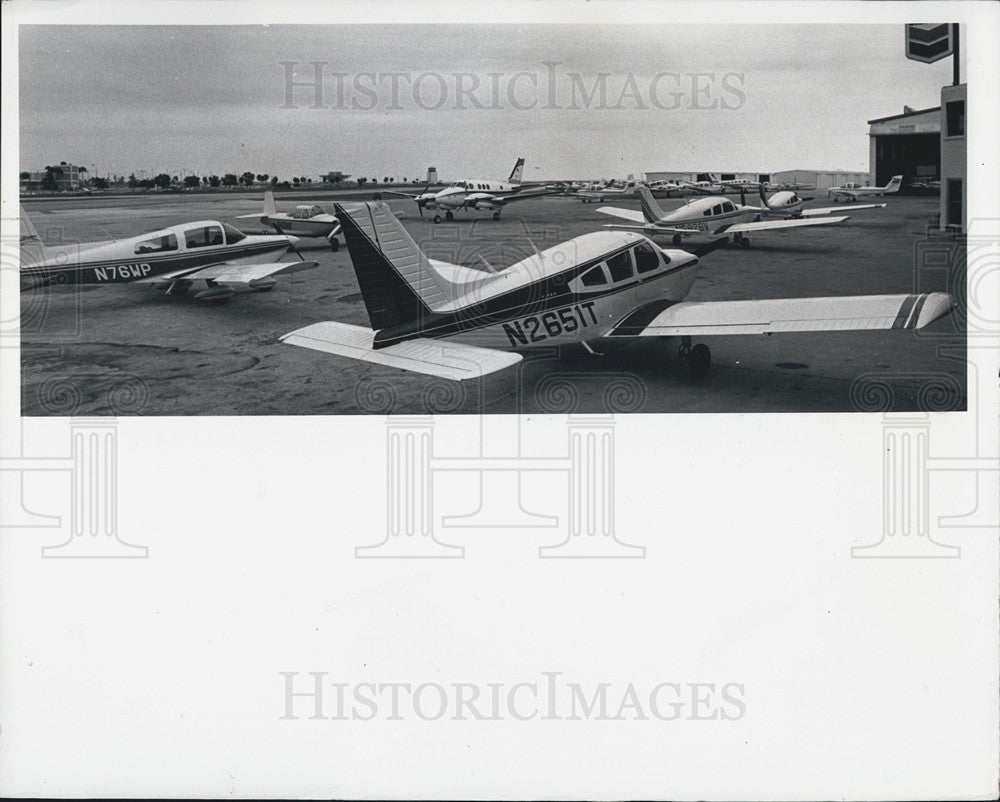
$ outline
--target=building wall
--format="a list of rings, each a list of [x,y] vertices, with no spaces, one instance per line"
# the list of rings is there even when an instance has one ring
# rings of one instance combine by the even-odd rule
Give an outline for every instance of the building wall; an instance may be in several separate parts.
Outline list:
[[[967,141],[966,137],[967,103],[967,85],[961,84],[956,86],[944,86],[941,92],[941,107],[939,124],[941,132],[941,185],[940,226],[960,225],[963,232],[967,232]],[[949,127],[949,110],[958,111],[957,107],[952,109],[951,104],[963,103],[961,111],[962,124],[960,134],[955,130],[955,119]],[[956,180],[961,182],[960,189],[955,185]]]
[[[938,142],[941,130],[941,108],[935,108],[888,118],[869,121],[870,152],[870,171],[869,182],[873,185],[885,185],[893,175],[902,174],[904,178],[904,187],[916,179],[934,179],[938,177],[940,162]]]

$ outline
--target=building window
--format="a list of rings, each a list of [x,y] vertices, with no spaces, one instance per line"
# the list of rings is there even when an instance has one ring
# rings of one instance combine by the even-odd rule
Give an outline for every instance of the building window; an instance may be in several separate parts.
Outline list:
[[[947,225],[952,226],[963,226],[963,183],[962,179],[948,179],[947,184]]]
[[[960,100],[946,103],[946,122],[947,130],[946,137],[965,136],[965,100]]]

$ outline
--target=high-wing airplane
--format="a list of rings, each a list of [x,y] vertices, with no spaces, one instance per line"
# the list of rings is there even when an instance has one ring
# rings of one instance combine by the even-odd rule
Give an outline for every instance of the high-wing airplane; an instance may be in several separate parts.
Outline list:
[[[611,198],[628,198],[635,197],[637,189],[637,182],[633,181],[628,181],[620,186],[606,186],[595,189],[589,189],[581,190],[577,193],[577,197],[581,198],[583,203],[602,202],[606,199]]]
[[[950,312],[954,299],[945,293],[699,302],[683,301],[696,278],[699,257],[721,244],[721,239],[693,252],[662,248],[637,232],[597,231],[562,242],[495,273],[428,259],[385,203],[375,203],[336,206],[369,319],[371,328],[332,321],[314,323],[280,337],[286,343],[367,362],[455,380],[475,378],[517,363],[526,349],[580,343],[590,351],[588,342],[603,338],[680,337],[679,352],[697,376],[707,372],[711,358],[708,346],[691,342],[692,336],[831,330],[920,328]]]
[[[337,236],[342,228],[336,216],[326,213],[318,204],[306,204],[298,205],[290,212],[277,213],[273,192],[267,191],[265,195],[262,214],[251,214],[239,215],[237,219],[258,219],[261,224],[273,228],[280,234],[304,237],[322,237],[328,240],[334,252],[340,248]]]
[[[617,230],[640,231],[649,236],[671,236],[673,245],[679,245],[683,237],[698,234],[733,236],[733,242],[745,248],[751,244],[747,233],[767,230],[839,223],[846,220],[847,216],[833,217],[821,220],[807,219],[761,220],[766,211],[758,207],[745,206],[719,196],[694,199],[668,213],[663,210],[645,187],[638,189],[642,211],[615,207],[599,207],[598,212],[631,221],[634,225],[610,224],[605,227]]]
[[[238,291],[268,291],[276,285],[276,276],[316,267],[319,263],[303,261],[283,262],[273,261],[274,254],[294,249],[297,238],[284,235],[248,235],[227,224],[211,221],[200,221],[178,225],[123,240],[56,246],[45,246],[22,208],[21,213],[22,228],[20,277],[23,286],[32,287],[49,284],[93,284],[106,285],[126,283],[150,284],[170,295],[183,295],[198,281],[204,281],[206,286],[195,293],[195,298],[217,304],[227,301]]]
[[[415,195],[388,189],[382,193],[406,197],[416,201],[421,217],[425,208],[431,211],[444,211],[444,219],[452,221],[457,210],[493,211],[493,220],[499,219],[501,210],[509,203],[558,193],[558,189],[534,183],[520,183],[524,165],[524,158],[519,158],[506,181],[470,179],[455,182],[438,192],[430,192],[429,188],[422,193]],[[442,222],[442,215],[435,213],[433,220],[436,224]]]
[[[759,185],[759,196],[763,205],[761,210],[765,215],[774,214],[790,218],[803,218],[826,215],[837,212],[882,208],[886,207],[886,203],[872,204],[864,204],[834,207],[824,207],[804,209],[803,203],[814,199],[810,197],[802,198],[795,191],[786,190],[778,191],[767,197],[763,185]],[[741,195],[741,199],[745,202],[745,198]]]
[[[902,182],[902,175],[892,176],[888,184],[883,187],[877,187],[864,186],[854,183],[848,183],[841,187],[832,187],[828,189],[828,194],[836,202],[842,197],[850,201],[855,201],[864,196],[877,196],[898,193]]]

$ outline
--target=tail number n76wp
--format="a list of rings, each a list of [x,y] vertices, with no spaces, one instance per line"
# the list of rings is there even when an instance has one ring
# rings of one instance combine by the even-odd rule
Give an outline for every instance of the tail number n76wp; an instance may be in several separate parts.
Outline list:
[[[528,345],[565,334],[569,334],[597,323],[597,317],[593,310],[594,302],[590,301],[557,310],[553,310],[537,315],[530,316],[518,321],[503,324],[503,328],[508,337],[511,346]]]

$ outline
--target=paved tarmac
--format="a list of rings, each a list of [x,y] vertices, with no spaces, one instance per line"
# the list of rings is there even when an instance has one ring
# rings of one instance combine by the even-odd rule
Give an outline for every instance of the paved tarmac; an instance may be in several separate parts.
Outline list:
[[[966,409],[965,335],[961,311],[922,330],[699,337],[712,348],[710,376],[696,380],[663,341],[599,342],[597,357],[576,346],[529,355],[519,365],[472,382],[455,383],[281,344],[280,335],[324,319],[367,326],[367,317],[346,247],[334,254],[324,240],[302,240],[303,257],[321,262],[319,268],[280,279],[272,292],[240,294],[225,306],[211,307],[190,297],[173,297],[144,285],[49,287],[22,291],[22,414],[27,415],[314,415],[343,414],[665,412],[775,412],[949,410]],[[844,225],[756,234],[749,249],[722,248],[704,257],[689,301],[948,291],[965,298],[960,244],[924,234],[939,205],[934,198],[891,197],[886,209],[855,212]],[[487,213],[459,213],[454,222],[435,225],[406,200],[391,201],[415,239],[433,259],[502,268],[540,249],[611,222],[592,205],[554,196],[510,205],[497,222]],[[23,202],[40,236],[50,244],[123,238],[194,219],[232,219],[261,208],[260,194],[222,193],[57,199]],[[278,210],[290,208],[295,201],[279,194]],[[255,221],[239,221],[246,230],[260,230]],[[817,191],[815,205],[833,205]],[[671,209],[681,202],[667,199],[660,204]],[[318,190],[315,200],[333,208]],[[635,200],[617,203],[638,209]]]

